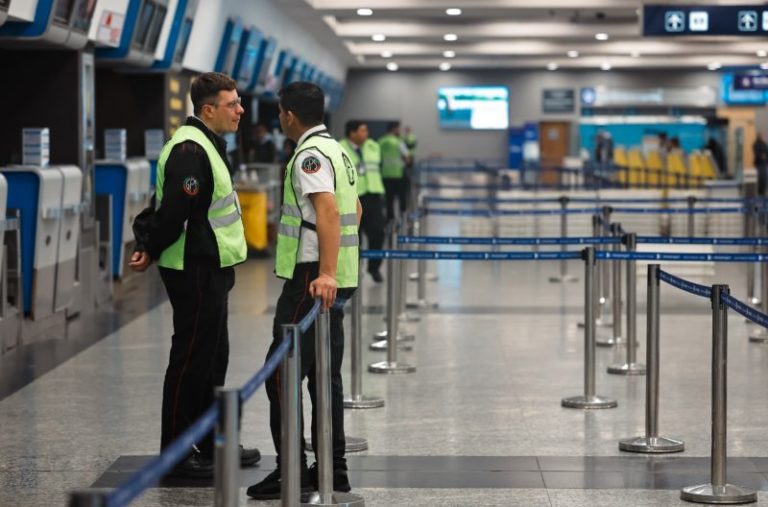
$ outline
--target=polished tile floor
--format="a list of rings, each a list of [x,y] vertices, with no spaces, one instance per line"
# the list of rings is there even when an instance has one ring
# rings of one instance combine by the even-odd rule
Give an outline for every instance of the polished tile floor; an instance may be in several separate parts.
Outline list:
[[[351,481],[368,506],[647,506],[680,505],[679,486],[706,481],[710,446],[710,389],[711,315],[709,301],[662,286],[660,433],[685,440],[685,453],[653,457],[620,453],[617,440],[643,433],[645,378],[608,375],[605,367],[622,360],[626,348],[598,348],[597,392],[618,399],[618,408],[593,412],[561,408],[560,398],[582,393],[584,333],[576,324],[583,319],[582,265],[576,260],[568,268],[581,280],[561,286],[546,281],[558,271],[558,264],[539,262],[445,262],[430,266],[440,278],[428,284],[429,296],[441,305],[421,315],[421,322],[403,324],[416,335],[413,352],[402,352],[401,359],[418,367],[415,373],[399,376],[364,375],[364,393],[384,397],[385,408],[346,412],[347,435],[368,438],[369,450],[350,457]],[[104,337],[75,354],[68,354],[7,392],[0,405],[0,507],[65,505],[69,489],[113,485],[121,473],[157,453],[161,388],[170,335],[170,306],[165,301],[130,320],[103,326]],[[730,480],[759,489],[759,502],[768,504],[768,347],[749,343],[744,319],[731,313],[729,324],[728,454]],[[269,260],[252,260],[239,268],[230,307],[231,358],[228,385],[239,386],[260,368],[271,336],[271,311],[280,288]],[[266,456],[261,466],[244,474],[243,485],[259,479],[274,466],[265,394],[259,391],[244,408],[243,443],[260,447]],[[160,487],[151,490],[133,504],[144,506],[212,506],[212,490],[204,487]],[[385,285],[374,285],[368,276],[364,288],[364,341],[381,328]],[[701,283],[729,283],[735,296],[745,298],[744,265],[717,265],[714,276],[695,280]],[[638,357],[645,359],[645,274],[638,269]],[[382,360],[384,353],[364,350],[364,363]],[[247,500],[242,488],[242,505],[277,505]],[[345,358],[345,382],[348,386],[349,357]],[[409,283],[408,294],[413,299],[416,284]]]

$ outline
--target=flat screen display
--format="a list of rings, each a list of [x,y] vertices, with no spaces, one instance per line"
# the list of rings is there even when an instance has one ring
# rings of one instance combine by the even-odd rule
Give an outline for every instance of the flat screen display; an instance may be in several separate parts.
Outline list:
[[[191,18],[186,18],[183,23],[181,29],[174,58],[174,62],[181,64],[183,60],[189,40],[191,32],[193,22]]]
[[[158,6],[151,24],[147,39],[147,51],[153,53],[156,49],[159,41],[160,35],[167,11],[165,7],[161,6]]]
[[[87,33],[90,27],[96,3],[96,0],[80,0],[74,13],[74,18],[72,23],[72,27],[80,32]]]
[[[68,25],[71,17],[75,1],[76,0],[59,0],[56,4],[54,15],[54,19],[59,22],[63,24]]]
[[[137,22],[134,40],[134,47],[143,48],[146,42],[154,12],[155,12],[155,4],[149,1],[145,1],[141,8],[140,14]]]
[[[438,98],[437,105],[440,127],[444,129],[469,130],[496,130],[507,129],[509,125],[509,107],[508,88],[500,86],[468,86],[464,87],[442,87],[438,89]]]
[[[271,69],[271,65],[277,46],[275,39],[271,38],[263,40],[261,49],[263,53],[260,71],[257,81],[257,85],[265,85],[267,80],[268,74]]]

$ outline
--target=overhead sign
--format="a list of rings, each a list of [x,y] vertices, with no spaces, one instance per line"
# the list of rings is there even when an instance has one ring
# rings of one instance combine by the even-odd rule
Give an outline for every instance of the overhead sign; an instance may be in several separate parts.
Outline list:
[[[717,97],[716,92],[713,88],[705,86],[700,87],[632,89],[624,88],[610,88],[603,86],[592,88],[581,88],[581,100],[582,106],[591,107],[659,106],[678,107],[715,107],[717,103]]]
[[[542,92],[542,109],[544,113],[573,113],[575,110],[575,94],[573,89],[544,89]]]
[[[658,5],[646,4],[643,8],[643,36],[759,36],[763,37],[768,36],[768,5]]]
[[[733,88],[736,90],[768,90],[768,74],[750,74],[738,73],[734,75]]]

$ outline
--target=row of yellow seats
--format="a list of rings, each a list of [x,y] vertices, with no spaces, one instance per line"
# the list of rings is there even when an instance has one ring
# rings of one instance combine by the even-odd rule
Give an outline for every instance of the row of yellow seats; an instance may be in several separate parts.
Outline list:
[[[681,150],[672,150],[667,154],[666,166],[659,152],[651,149],[645,156],[639,148],[631,148],[627,151],[624,147],[619,146],[614,149],[614,164],[621,169],[626,169],[619,172],[619,182],[630,187],[651,186],[668,186],[672,187],[683,186],[700,186],[705,179],[713,179],[717,176],[713,159],[708,151],[703,153],[694,150],[688,157],[688,164],[685,163],[684,154]]]

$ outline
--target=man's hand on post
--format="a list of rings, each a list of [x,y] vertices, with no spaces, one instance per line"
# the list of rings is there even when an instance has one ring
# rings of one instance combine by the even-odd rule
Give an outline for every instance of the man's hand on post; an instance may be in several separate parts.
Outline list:
[[[320,274],[317,278],[310,283],[309,290],[310,295],[316,298],[318,297],[322,299],[323,308],[327,310],[331,308],[336,298],[337,288],[336,280],[331,276],[324,274]]]

